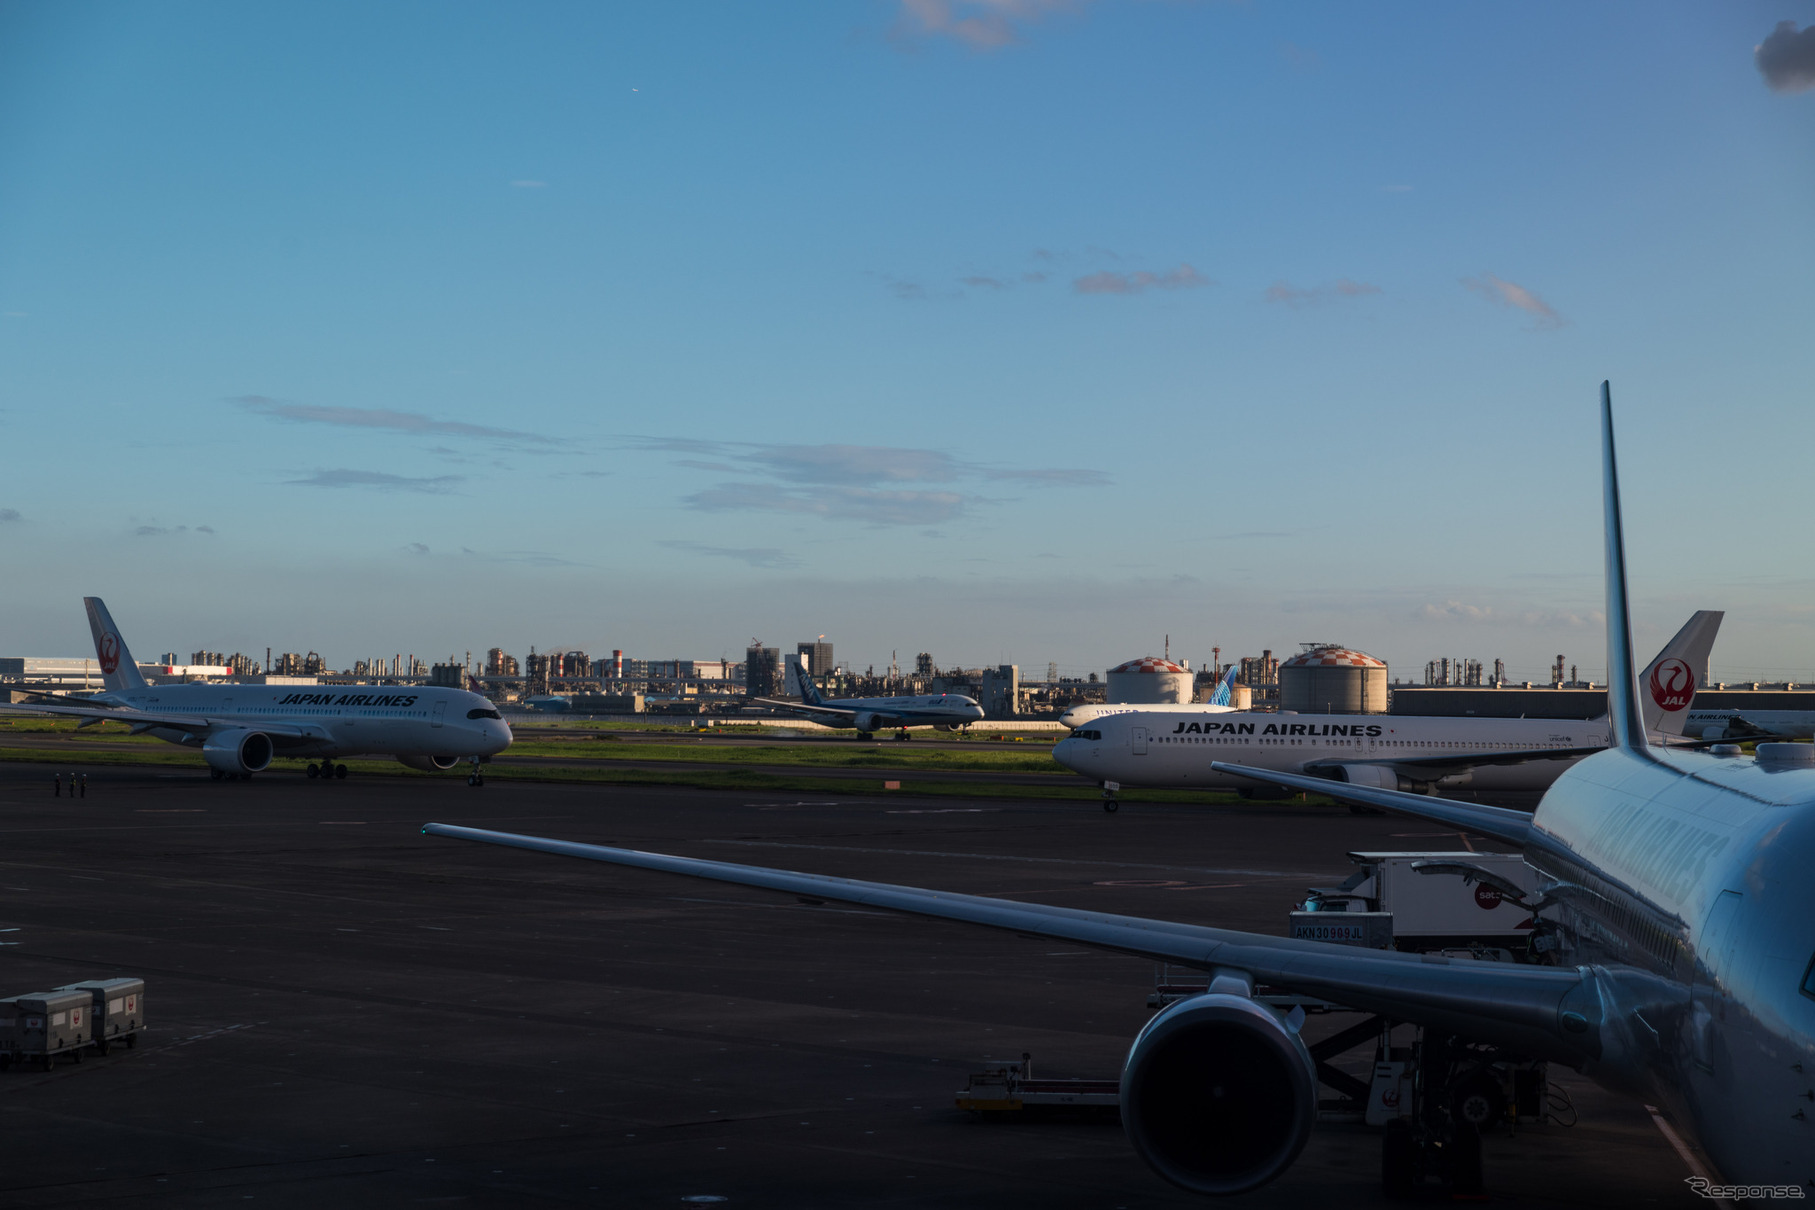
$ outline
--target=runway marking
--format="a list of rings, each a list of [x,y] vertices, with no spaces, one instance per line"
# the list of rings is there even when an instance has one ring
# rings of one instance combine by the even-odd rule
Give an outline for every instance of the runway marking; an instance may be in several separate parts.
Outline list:
[[[325,826],[367,826],[368,821],[319,821],[320,825]]]
[[[925,809],[893,809],[885,811],[886,814],[897,815],[944,814],[951,813],[995,813],[1000,812],[1001,808],[929,808]]]
[[[859,853],[889,856],[920,856],[963,859],[1115,868],[1188,871],[1199,874],[1289,879],[1335,877],[1329,872],[1284,871],[1243,868],[1218,868],[1150,863],[1142,863],[994,854],[822,845],[791,842],[721,839],[709,839],[707,843],[740,846]]]
[[[186,808],[160,809],[140,808],[134,810],[138,813],[206,813],[208,809],[200,808]]]

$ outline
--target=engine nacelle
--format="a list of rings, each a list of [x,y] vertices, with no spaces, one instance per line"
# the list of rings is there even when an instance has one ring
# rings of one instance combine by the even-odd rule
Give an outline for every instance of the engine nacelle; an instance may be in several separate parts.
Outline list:
[[[204,759],[213,768],[225,774],[244,775],[260,772],[268,767],[274,755],[274,744],[268,735],[249,729],[235,728],[216,732],[208,737],[203,746]]]
[[[859,713],[853,720],[855,728],[860,732],[873,732],[884,729],[887,725],[886,720],[880,715],[873,713]]]
[[[459,763],[460,757],[415,753],[413,754],[397,754],[396,759],[407,767],[425,772],[434,772],[447,771]]]
[[[1333,780],[1361,786],[1393,790],[1409,790],[1410,786],[1391,767],[1375,764],[1349,764],[1335,767]]]
[[[1136,1151],[1161,1177],[1199,1195],[1231,1195],[1250,1191],[1277,1177],[1294,1162],[1307,1141],[1315,1116],[1317,1095],[1314,1064],[1302,1040],[1273,1011],[1245,996],[1212,992],[1175,1003],[1150,1020],[1131,1047],[1121,1079],[1121,1109],[1125,1130]]]

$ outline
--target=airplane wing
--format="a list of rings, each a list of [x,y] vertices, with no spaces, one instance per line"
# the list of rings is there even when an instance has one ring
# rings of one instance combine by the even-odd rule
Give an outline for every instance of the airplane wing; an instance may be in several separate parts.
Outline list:
[[[811,715],[820,714],[842,718],[854,718],[858,711],[822,705],[813,705],[798,701],[758,698],[747,699],[752,704],[765,705]]]
[[[192,732],[201,735],[226,727],[247,727],[277,738],[325,740],[330,737],[325,729],[311,725],[260,722],[249,724],[242,721],[201,716],[146,712],[125,708],[97,706],[86,707],[18,704],[0,704],[0,712],[22,714],[76,717],[95,722],[115,721],[129,724],[137,731],[158,728]]]
[[[1308,763],[1304,768],[1313,769],[1363,764],[1416,769],[1436,769],[1453,767],[1458,770],[1485,765],[1508,765],[1540,760],[1572,760],[1606,751],[1605,745],[1592,746],[1465,753],[1450,753],[1439,756],[1418,757],[1327,759]]]
[[[1463,960],[1296,940],[1172,922],[578,843],[430,822],[423,833],[761,888],[816,901],[829,900],[980,925],[1214,971],[1243,972],[1259,983],[1514,1048],[1523,1053],[1579,1067],[1600,1054],[1601,993],[1592,970]]]
[[[1414,793],[1336,781],[1313,775],[1286,773],[1218,761],[1211,764],[1214,770],[1331,797],[1340,802],[1362,805],[1450,825],[1522,847],[1533,842],[1532,814],[1514,809],[1462,802]]]

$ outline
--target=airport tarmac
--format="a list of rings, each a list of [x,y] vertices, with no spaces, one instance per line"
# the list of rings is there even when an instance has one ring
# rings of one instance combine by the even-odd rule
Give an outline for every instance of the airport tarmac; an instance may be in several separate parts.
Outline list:
[[[115,974],[145,977],[150,1033],[138,1049],[55,1069],[0,1072],[0,1205],[27,1207],[162,1199],[188,1205],[679,1205],[1148,1207],[1204,1205],[1152,1176],[1113,1124],[979,1122],[952,1106],[967,1073],[1032,1052],[1040,1075],[1110,1077],[1146,1017],[1152,964],[973,927],[793,901],[759,892],[421,836],[430,820],[1279,933],[1304,886],[1344,874],[1347,849],[1451,848],[1460,838],[1420,823],[1292,803],[1183,807],[1130,804],[1114,817],[1087,803],[742,794],[704,791],[377,777],[326,783],[282,776],[215,784],[200,771],[96,769],[84,799],[51,798],[49,766],[0,764],[0,930],[3,995]],[[1695,1205],[1684,1165],[1641,1106],[1556,1069],[1580,1123],[1495,1133],[1485,1146],[1488,1189],[1499,1206]],[[1377,1131],[1320,1125],[1296,1167],[1241,1206],[1380,1205]]]

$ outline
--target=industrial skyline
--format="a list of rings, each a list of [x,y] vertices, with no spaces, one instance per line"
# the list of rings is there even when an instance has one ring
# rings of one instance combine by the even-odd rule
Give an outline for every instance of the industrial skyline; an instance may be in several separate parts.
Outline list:
[[[1633,463],[1631,573],[1639,642],[1660,642],[1695,608],[1727,610],[1717,671],[1815,675],[1815,576],[1792,532],[1815,423],[1806,297],[1815,95],[1799,59],[1812,4],[1406,7],[825,3],[690,12],[552,5],[519,12],[469,5],[8,4],[0,13],[1,437],[12,454],[0,503],[0,650],[83,651],[80,596],[106,595],[143,650],[322,650],[324,654],[571,646],[733,656],[752,634],[836,633],[845,660],[881,666],[903,639],[967,665],[1106,667],[1161,643],[1194,660],[1330,636],[1413,673],[1434,657],[1502,658],[1521,681],[1563,653],[1601,677],[1592,397],[1612,378]]]

